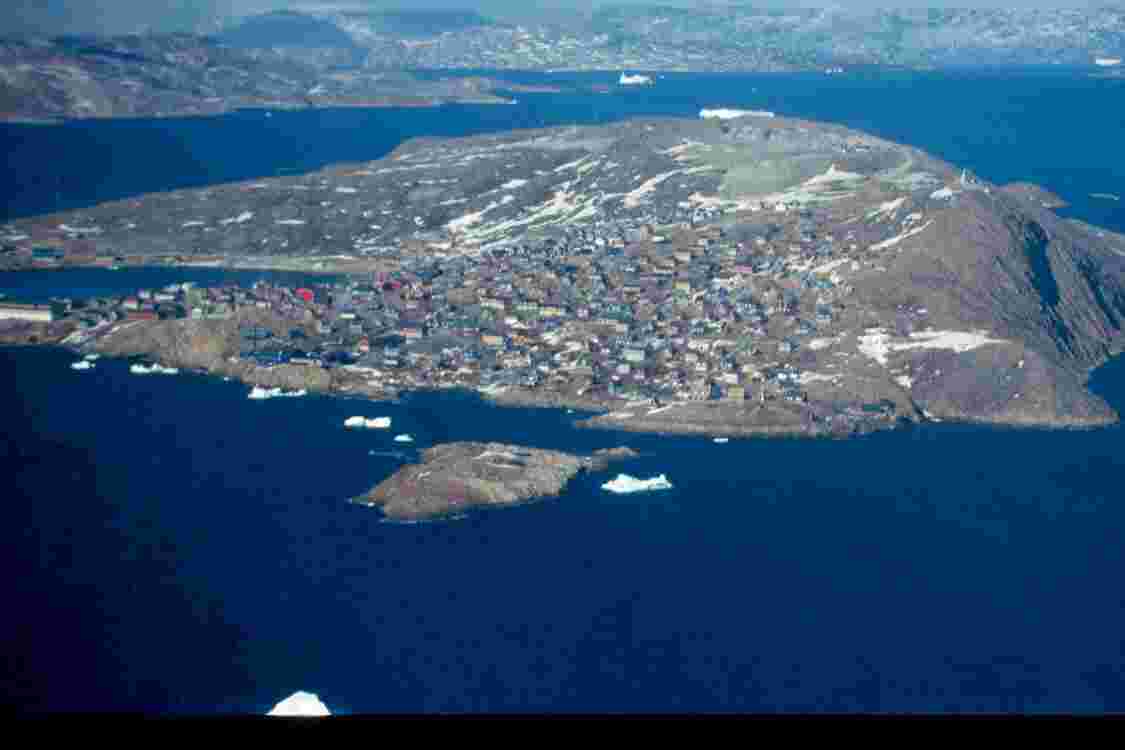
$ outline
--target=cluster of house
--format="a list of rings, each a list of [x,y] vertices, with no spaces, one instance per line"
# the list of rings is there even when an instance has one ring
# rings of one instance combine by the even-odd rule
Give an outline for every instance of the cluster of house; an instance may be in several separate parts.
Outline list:
[[[53,313],[91,327],[107,321],[174,318],[225,319],[244,306],[264,308],[293,324],[286,336],[261,327],[242,330],[241,355],[265,367],[286,363],[328,367],[347,365],[403,387],[463,386],[477,388],[525,387],[593,401],[626,398],[665,400],[803,399],[799,362],[811,339],[830,336],[849,290],[835,275],[816,268],[833,253],[832,239],[819,237],[812,222],[795,222],[780,236],[735,236],[720,226],[640,228],[623,242],[604,243],[592,238],[542,238],[493,246],[474,255],[401,257],[397,270],[301,289],[260,283],[250,288],[175,285],[122,298],[52,303]]]

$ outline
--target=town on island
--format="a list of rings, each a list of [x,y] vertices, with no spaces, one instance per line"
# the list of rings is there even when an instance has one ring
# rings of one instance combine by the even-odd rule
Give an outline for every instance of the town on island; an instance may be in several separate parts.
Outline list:
[[[993,185],[919,151],[847,129],[751,111],[716,108],[685,118],[407,142],[379,161],[245,183],[155,194],[66,213],[15,220],[0,227],[0,266],[7,269],[173,265],[272,269],[334,274],[318,283],[200,286],[187,282],[110,298],[53,300],[48,306],[0,301],[0,343],[67,345],[83,356],[75,369],[94,369],[99,356],[142,357],[137,375],[193,370],[244,381],[256,400],[321,392],[389,400],[405,390],[466,388],[500,404],[578,409],[577,424],[586,428],[709,436],[849,436],[911,423],[946,420],[1057,427],[1104,426],[1118,416],[1085,386],[1088,373],[1122,348],[1125,313],[1125,237],[1056,215],[1062,201],[1034,185]],[[463,471],[465,454],[523,455],[516,446],[464,449],[446,463]],[[524,477],[540,460],[506,458],[497,462]],[[527,500],[527,491],[476,494]],[[437,509],[432,496],[421,493],[418,508]]]

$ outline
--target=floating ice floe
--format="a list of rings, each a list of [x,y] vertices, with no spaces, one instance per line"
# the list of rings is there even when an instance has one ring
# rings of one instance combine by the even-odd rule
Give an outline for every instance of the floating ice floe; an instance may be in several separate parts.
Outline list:
[[[403,443],[414,443],[414,438],[410,435],[406,434],[402,434],[394,437],[394,442]]]
[[[319,698],[316,694],[299,691],[275,705],[268,715],[272,716],[295,717],[318,717],[331,716],[331,712]]]
[[[652,78],[641,74],[633,75],[622,73],[618,81],[619,85],[649,85],[653,83]]]
[[[771,118],[776,117],[775,113],[768,111],[750,110],[746,110],[723,108],[715,109],[700,109],[699,117],[703,119],[722,119],[720,120],[733,119],[748,116]]]
[[[672,485],[663,474],[649,479],[639,479],[620,473],[616,478],[602,485],[602,489],[618,494],[641,492],[667,489],[671,489]]]
[[[94,362],[100,359],[101,355],[97,354],[88,354],[84,356],[84,360],[88,362]]]
[[[265,388],[254,386],[247,398],[254,400],[264,400],[273,398],[294,397],[302,397],[307,395],[307,391],[303,389],[292,391],[285,391],[280,388]]]
[[[84,371],[92,369],[94,367],[93,363],[85,360],[82,360],[75,362],[70,365],[71,369],[79,371]]]
[[[725,444],[729,442],[729,438],[718,437],[713,439],[713,442],[719,444]]]
[[[374,429],[388,429],[391,425],[391,417],[378,417],[374,419],[367,419],[361,416],[354,416],[345,420],[344,425],[347,428]]]
[[[146,366],[142,364],[134,364],[130,366],[130,373],[137,375],[149,375],[154,374],[173,375],[178,374],[179,370],[175,368],[161,366],[160,364],[154,364],[150,366]]]

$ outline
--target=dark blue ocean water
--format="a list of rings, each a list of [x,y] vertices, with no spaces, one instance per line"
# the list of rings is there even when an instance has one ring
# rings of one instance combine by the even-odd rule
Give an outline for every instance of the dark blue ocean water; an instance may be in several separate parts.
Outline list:
[[[6,616],[0,619],[6,697],[24,708],[175,711],[262,711],[296,689],[312,690],[338,711],[610,710],[1119,711],[1125,708],[1125,597],[1118,572],[1125,566],[1122,428],[1066,433],[939,426],[842,442],[755,440],[727,444],[574,430],[565,412],[498,409],[456,395],[413,396],[401,404],[369,406],[325,398],[251,402],[245,386],[194,376],[136,378],[118,361],[76,374],[65,351],[0,349],[0,392],[8,393],[2,454],[8,491],[0,548]],[[368,454],[398,449],[391,437],[408,431],[424,446],[451,439],[498,439],[581,451],[628,442],[645,455],[618,468],[643,477],[666,472],[676,486],[671,492],[617,497],[597,488],[609,475],[582,476],[559,499],[445,523],[381,524],[378,513],[346,502],[394,469],[396,459]],[[356,414],[393,416],[395,430],[384,434],[346,432],[342,420]],[[1106,392],[1125,407],[1125,361],[1100,373]]]
[[[317,397],[252,402],[245,386],[192,375],[136,378],[124,362],[102,361],[89,373],[69,370],[74,355],[54,349],[0,349],[0,469],[5,479],[5,522],[1,527],[0,695],[19,709],[262,712],[295,690],[316,691],[334,711],[1125,711],[1125,590],[1118,574],[1125,564],[1122,427],[1080,432],[1018,431],[941,424],[840,442],[749,440],[729,443],[575,430],[565,411],[496,409],[466,396],[419,394],[396,404],[371,405]],[[651,103],[640,93],[536,100],[538,111],[584,121],[649,107],[739,104],[828,119],[871,118],[866,128],[934,150],[965,148],[964,163],[990,179],[1037,179],[1070,198],[1089,192],[1118,192],[1125,161],[1116,145],[1123,106],[1101,80],[1044,76],[1035,91],[1026,76],[963,75],[902,80],[788,77],[749,77],[742,86],[660,80]],[[72,178],[77,202],[185,182],[265,174],[299,161],[278,146],[301,136],[305,169],[335,158],[374,158],[387,121],[462,132],[500,126],[501,108],[462,108],[463,118],[427,112],[245,113],[215,120],[88,124],[0,131],[0,138],[45,138],[103,165],[101,186],[49,160],[38,169],[42,180]],[[613,468],[641,477],[665,472],[676,487],[670,492],[616,497],[598,488],[611,474],[582,476],[558,499],[444,523],[396,525],[346,501],[394,471],[393,435],[409,431],[422,447],[452,439],[493,439],[581,451],[627,443],[643,457]],[[124,282],[59,273],[5,278],[0,288],[46,295],[149,283],[144,271],[122,271]],[[1119,409],[1125,409],[1125,359],[1097,372],[1093,384]],[[180,138],[188,158],[145,163],[144,139]],[[352,414],[393,416],[394,431],[356,434],[340,426]],[[1060,187],[1069,162],[1078,176],[1070,193]],[[28,198],[10,191],[9,209]]]

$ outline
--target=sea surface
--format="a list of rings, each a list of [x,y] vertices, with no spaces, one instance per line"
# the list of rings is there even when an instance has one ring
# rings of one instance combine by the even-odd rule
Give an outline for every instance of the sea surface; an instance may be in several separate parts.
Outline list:
[[[76,356],[61,349],[0,349],[0,470],[5,479],[5,518],[1,528],[0,697],[21,711],[263,712],[296,690],[315,691],[334,712],[475,711],[636,711],[1119,712],[1125,710],[1125,528],[1123,427],[1078,431],[1013,430],[941,424],[843,441],[671,438],[575,429],[567,411],[498,408],[463,393],[413,394],[394,404],[317,397],[250,401],[244,385],[196,375],[134,377],[125,361],[103,359],[88,373],[69,369]],[[691,114],[701,106],[738,105],[843,122],[928,149],[995,181],[1036,180],[1073,201],[1074,216],[1122,229],[1120,209],[1083,195],[1123,192],[1122,83],[1068,74],[961,73],[944,76],[666,76],[648,91],[560,97],[522,95],[511,107],[238,114],[216,119],[0,128],[10,158],[3,188],[8,216],[53,209],[52,184],[74,205],[150,190],[313,168],[332,161],[375,158],[406,135],[602,120],[648,112]],[[436,523],[388,524],[378,512],[349,502],[429,445],[454,439],[497,440],[583,452],[628,443],[643,455],[603,473],[579,476],[558,499]],[[141,270],[0,276],[0,293],[27,297],[123,291],[190,278],[217,284],[216,271]],[[666,473],[674,490],[617,496],[599,488],[619,470],[642,478]],[[1093,387],[1125,411],[1125,359],[1094,373]],[[390,431],[347,432],[342,421],[352,415],[393,417]],[[415,436],[415,447],[392,442],[401,432]]]

